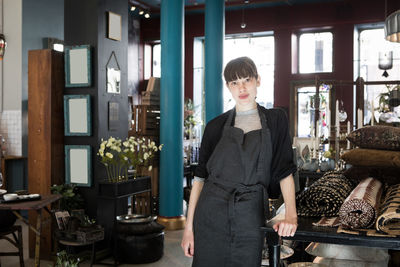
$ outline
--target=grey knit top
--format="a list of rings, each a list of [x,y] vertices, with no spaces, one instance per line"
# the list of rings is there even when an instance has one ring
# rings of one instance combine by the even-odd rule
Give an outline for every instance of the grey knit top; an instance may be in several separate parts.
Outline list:
[[[251,131],[261,129],[262,127],[259,115],[257,108],[254,109],[246,111],[236,111],[235,122],[234,126],[237,128],[242,129],[244,133],[245,134]],[[204,182],[204,178],[199,177],[195,176],[194,181]]]

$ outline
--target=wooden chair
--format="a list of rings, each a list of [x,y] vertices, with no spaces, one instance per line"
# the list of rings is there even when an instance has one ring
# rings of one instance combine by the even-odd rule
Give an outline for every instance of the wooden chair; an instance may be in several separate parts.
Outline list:
[[[0,239],[4,239],[8,241],[19,250],[15,252],[0,252],[0,257],[3,256],[19,256],[20,262],[20,267],[24,267],[23,246],[22,232],[22,228],[21,225],[14,225],[12,226],[4,229],[0,229]],[[12,239],[7,235],[12,234],[13,238],[14,239]],[[17,238],[16,232],[18,232],[18,236]],[[1,267],[1,261],[0,263],[0,267]]]

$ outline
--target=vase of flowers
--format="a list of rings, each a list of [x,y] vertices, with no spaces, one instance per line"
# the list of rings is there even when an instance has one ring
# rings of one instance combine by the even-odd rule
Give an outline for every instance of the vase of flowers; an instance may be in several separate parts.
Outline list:
[[[108,182],[116,182],[128,180],[128,169],[136,170],[134,178],[138,175],[137,170],[141,167],[147,167],[150,171],[152,168],[152,160],[158,151],[162,149],[162,145],[157,146],[155,142],[148,138],[131,136],[123,141],[117,138],[111,137],[107,140],[102,139],[98,153],[101,161],[107,169],[107,178]]]

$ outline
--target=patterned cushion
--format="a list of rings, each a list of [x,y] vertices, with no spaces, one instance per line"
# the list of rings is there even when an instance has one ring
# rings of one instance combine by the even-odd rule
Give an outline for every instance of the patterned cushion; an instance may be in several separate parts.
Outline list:
[[[400,151],[400,128],[396,127],[388,126],[367,126],[356,130],[350,133],[347,138],[350,142],[361,148],[379,149],[388,150],[395,150]]]
[[[372,149],[368,149],[356,148],[345,153],[340,157],[347,163],[356,166],[382,167],[400,167],[400,151],[393,151]]]
[[[356,166],[352,166],[352,167],[344,171],[344,175],[347,179],[357,181],[359,182],[364,179],[368,177],[373,177],[379,180],[383,183],[387,183],[388,185],[392,185],[396,184],[400,182],[400,168],[390,167],[376,167]]]
[[[310,255],[328,258],[340,259],[344,260],[365,261],[371,262],[378,261],[386,261],[389,259],[388,250],[386,249],[371,248],[345,245],[329,244],[323,243],[311,242],[305,250]]]

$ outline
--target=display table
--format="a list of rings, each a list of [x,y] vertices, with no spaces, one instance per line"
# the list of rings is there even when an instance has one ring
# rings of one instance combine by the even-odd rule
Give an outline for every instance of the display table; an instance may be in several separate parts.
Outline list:
[[[282,239],[294,240],[304,242],[317,242],[334,244],[381,248],[385,249],[400,250],[400,238],[386,237],[367,236],[337,233],[337,228],[329,227],[317,227],[312,225],[312,223],[318,221],[318,218],[313,218],[299,217],[298,222],[298,228],[294,237],[279,237],[272,227],[275,221],[268,222],[265,227],[260,228],[265,235],[267,242],[269,254],[269,266],[274,267],[279,267],[280,251],[280,244]]]
[[[29,226],[30,229],[36,234],[35,253],[35,267],[40,266],[40,238],[42,226],[42,209],[46,210],[50,215],[50,211],[47,206],[54,202],[58,200],[63,196],[60,195],[48,195],[42,196],[40,200],[29,201],[10,203],[6,203],[0,204],[0,209],[5,210],[10,210],[20,219]],[[17,211],[21,210],[33,210],[37,212],[37,217],[36,226],[32,225],[17,212]]]

